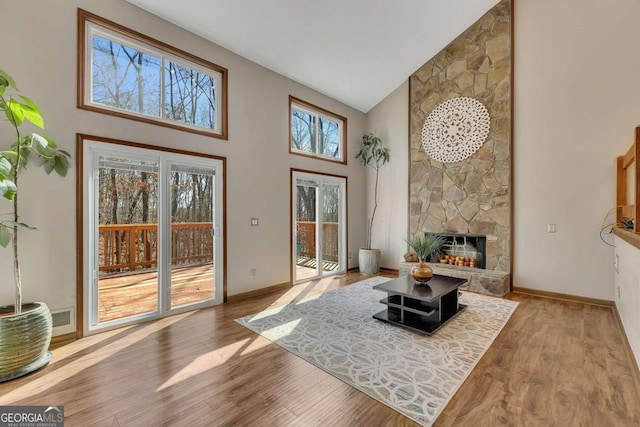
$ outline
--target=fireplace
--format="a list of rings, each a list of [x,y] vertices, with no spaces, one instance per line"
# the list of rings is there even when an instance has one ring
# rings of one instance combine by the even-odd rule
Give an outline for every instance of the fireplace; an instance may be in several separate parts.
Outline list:
[[[446,256],[452,257],[464,260],[468,259],[466,266],[470,266],[480,269],[484,269],[486,265],[486,236],[469,234],[454,234],[432,233],[427,232],[426,235],[436,235],[442,237],[445,242],[440,254],[432,256],[430,261],[436,263],[440,263],[442,259]]]

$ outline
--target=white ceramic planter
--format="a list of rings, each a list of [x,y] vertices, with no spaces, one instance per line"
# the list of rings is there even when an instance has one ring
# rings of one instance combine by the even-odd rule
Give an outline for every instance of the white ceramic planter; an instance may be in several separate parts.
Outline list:
[[[359,253],[359,269],[361,273],[366,274],[378,274],[380,270],[380,249],[366,249],[360,248]]]

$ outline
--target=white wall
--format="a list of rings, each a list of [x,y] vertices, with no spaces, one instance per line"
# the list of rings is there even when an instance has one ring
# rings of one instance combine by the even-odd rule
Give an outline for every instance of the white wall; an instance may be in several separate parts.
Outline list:
[[[625,332],[634,354],[637,363],[640,367],[640,250],[634,247],[620,238],[616,237],[615,240],[616,247],[615,252],[618,257],[618,271],[615,275],[615,290],[619,289],[619,295],[616,291],[615,299],[615,303],[623,323]]]
[[[364,224],[357,219],[365,217],[364,171],[354,158],[365,126],[366,115],[266,69],[120,0],[60,0],[54,1],[0,2],[0,14],[3,18],[0,34],[3,44],[0,68],[13,75],[22,91],[39,103],[44,113],[46,132],[75,157],[75,136],[78,132],[223,156],[227,157],[228,294],[232,295],[290,281],[289,248],[289,168],[293,167],[348,176],[349,194],[349,251],[355,254],[364,238]],[[229,140],[225,141],[76,109],[76,86],[77,6],[225,67],[229,69]],[[22,177],[21,191],[23,221],[39,227],[40,232],[22,233],[22,249],[24,301],[43,300],[53,309],[76,306],[75,167],[65,179],[55,177],[42,181],[43,170],[31,169]],[[288,98],[290,94],[348,117],[348,166],[288,154]],[[14,302],[8,249],[0,263],[5,283],[0,289],[0,305]],[[260,218],[260,227],[250,227],[250,217]],[[249,267],[257,267],[257,278],[250,277]],[[10,208],[5,201],[0,205],[1,213]],[[350,268],[357,266],[357,255],[349,263]]]
[[[573,0],[520,0],[515,7],[515,286],[613,300],[613,249],[600,241],[598,234],[604,216],[615,204],[615,159],[633,144],[634,129],[640,122],[640,85],[638,79],[640,56],[636,54],[640,31],[636,18],[640,15],[640,3],[636,0],[614,0],[609,2]],[[547,234],[547,223],[557,223],[557,234]]]
[[[615,204],[615,158],[626,151],[633,142],[634,128],[640,124],[640,88],[637,71],[640,67],[640,55],[635,55],[640,31],[634,20],[640,13],[640,2],[633,0],[617,0],[609,2],[570,0],[517,0],[515,6],[515,87],[514,182],[515,186],[514,285],[529,288],[609,300],[613,300],[613,249],[601,242],[598,236],[603,217]],[[384,128],[406,129],[408,103],[390,96],[368,114],[367,129],[375,129],[374,116],[379,124],[379,112],[385,111]],[[392,224],[406,224],[408,205],[386,204],[385,220]],[[397,184],[396,179],[405,180],[406,173],[401,177],[392,176],[386,184],[394,197],[404,196],[407,183]],[[385,266],[401,258],[406,248],[385,246],[379,246],[390,250],[384,254]],[[557,234],[546,233],[548,223],[557,224]],[[392,154],[398,157],[398,149]]]
[[[389,95],[375,107],[367,113],[367,132],[372,132],[381,138],[385,146],[390,148],[390,162],[380,169],[378,195],[378,207],[375,218],[372,242],[372,247],[381,249],[381,266],[387,268],[398,269],[402,256],[407,250],[407,246],[404,240],[407,236],[407,229],[408,184],[409,180],[408,167],[408,80]],[[367,168],[367,205],[369,217],[373,209],[375,171],[371,168]]]

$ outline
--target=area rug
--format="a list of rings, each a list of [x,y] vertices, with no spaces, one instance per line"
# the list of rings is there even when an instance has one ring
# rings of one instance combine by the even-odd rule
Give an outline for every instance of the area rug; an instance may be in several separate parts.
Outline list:
[[[419,334],[373,319],[372,315],[386,308],[380,301],[387,293],[371,289],[375,285],[391,279],[380,277],[374,277],[349,286],[330,291],[312,299],[298,301],[284,306],[271,308],[256,314],[235,320],[239,323],[424,426],[431,426],[504,326],[516,308],[517,302],[464,292],[459,301],[469,307],[431,336]]]

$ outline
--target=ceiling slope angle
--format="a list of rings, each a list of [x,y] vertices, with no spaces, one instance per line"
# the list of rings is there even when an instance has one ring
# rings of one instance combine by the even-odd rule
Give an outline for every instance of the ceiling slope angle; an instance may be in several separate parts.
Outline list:
[[[233,0],[126,0],[131,3],[271,70],[366,113],[402,83],[416,70],[498,3],[498,0],[404,0],[400,1],[378,0]],[[170,44],[172,40],[162,40]]]

